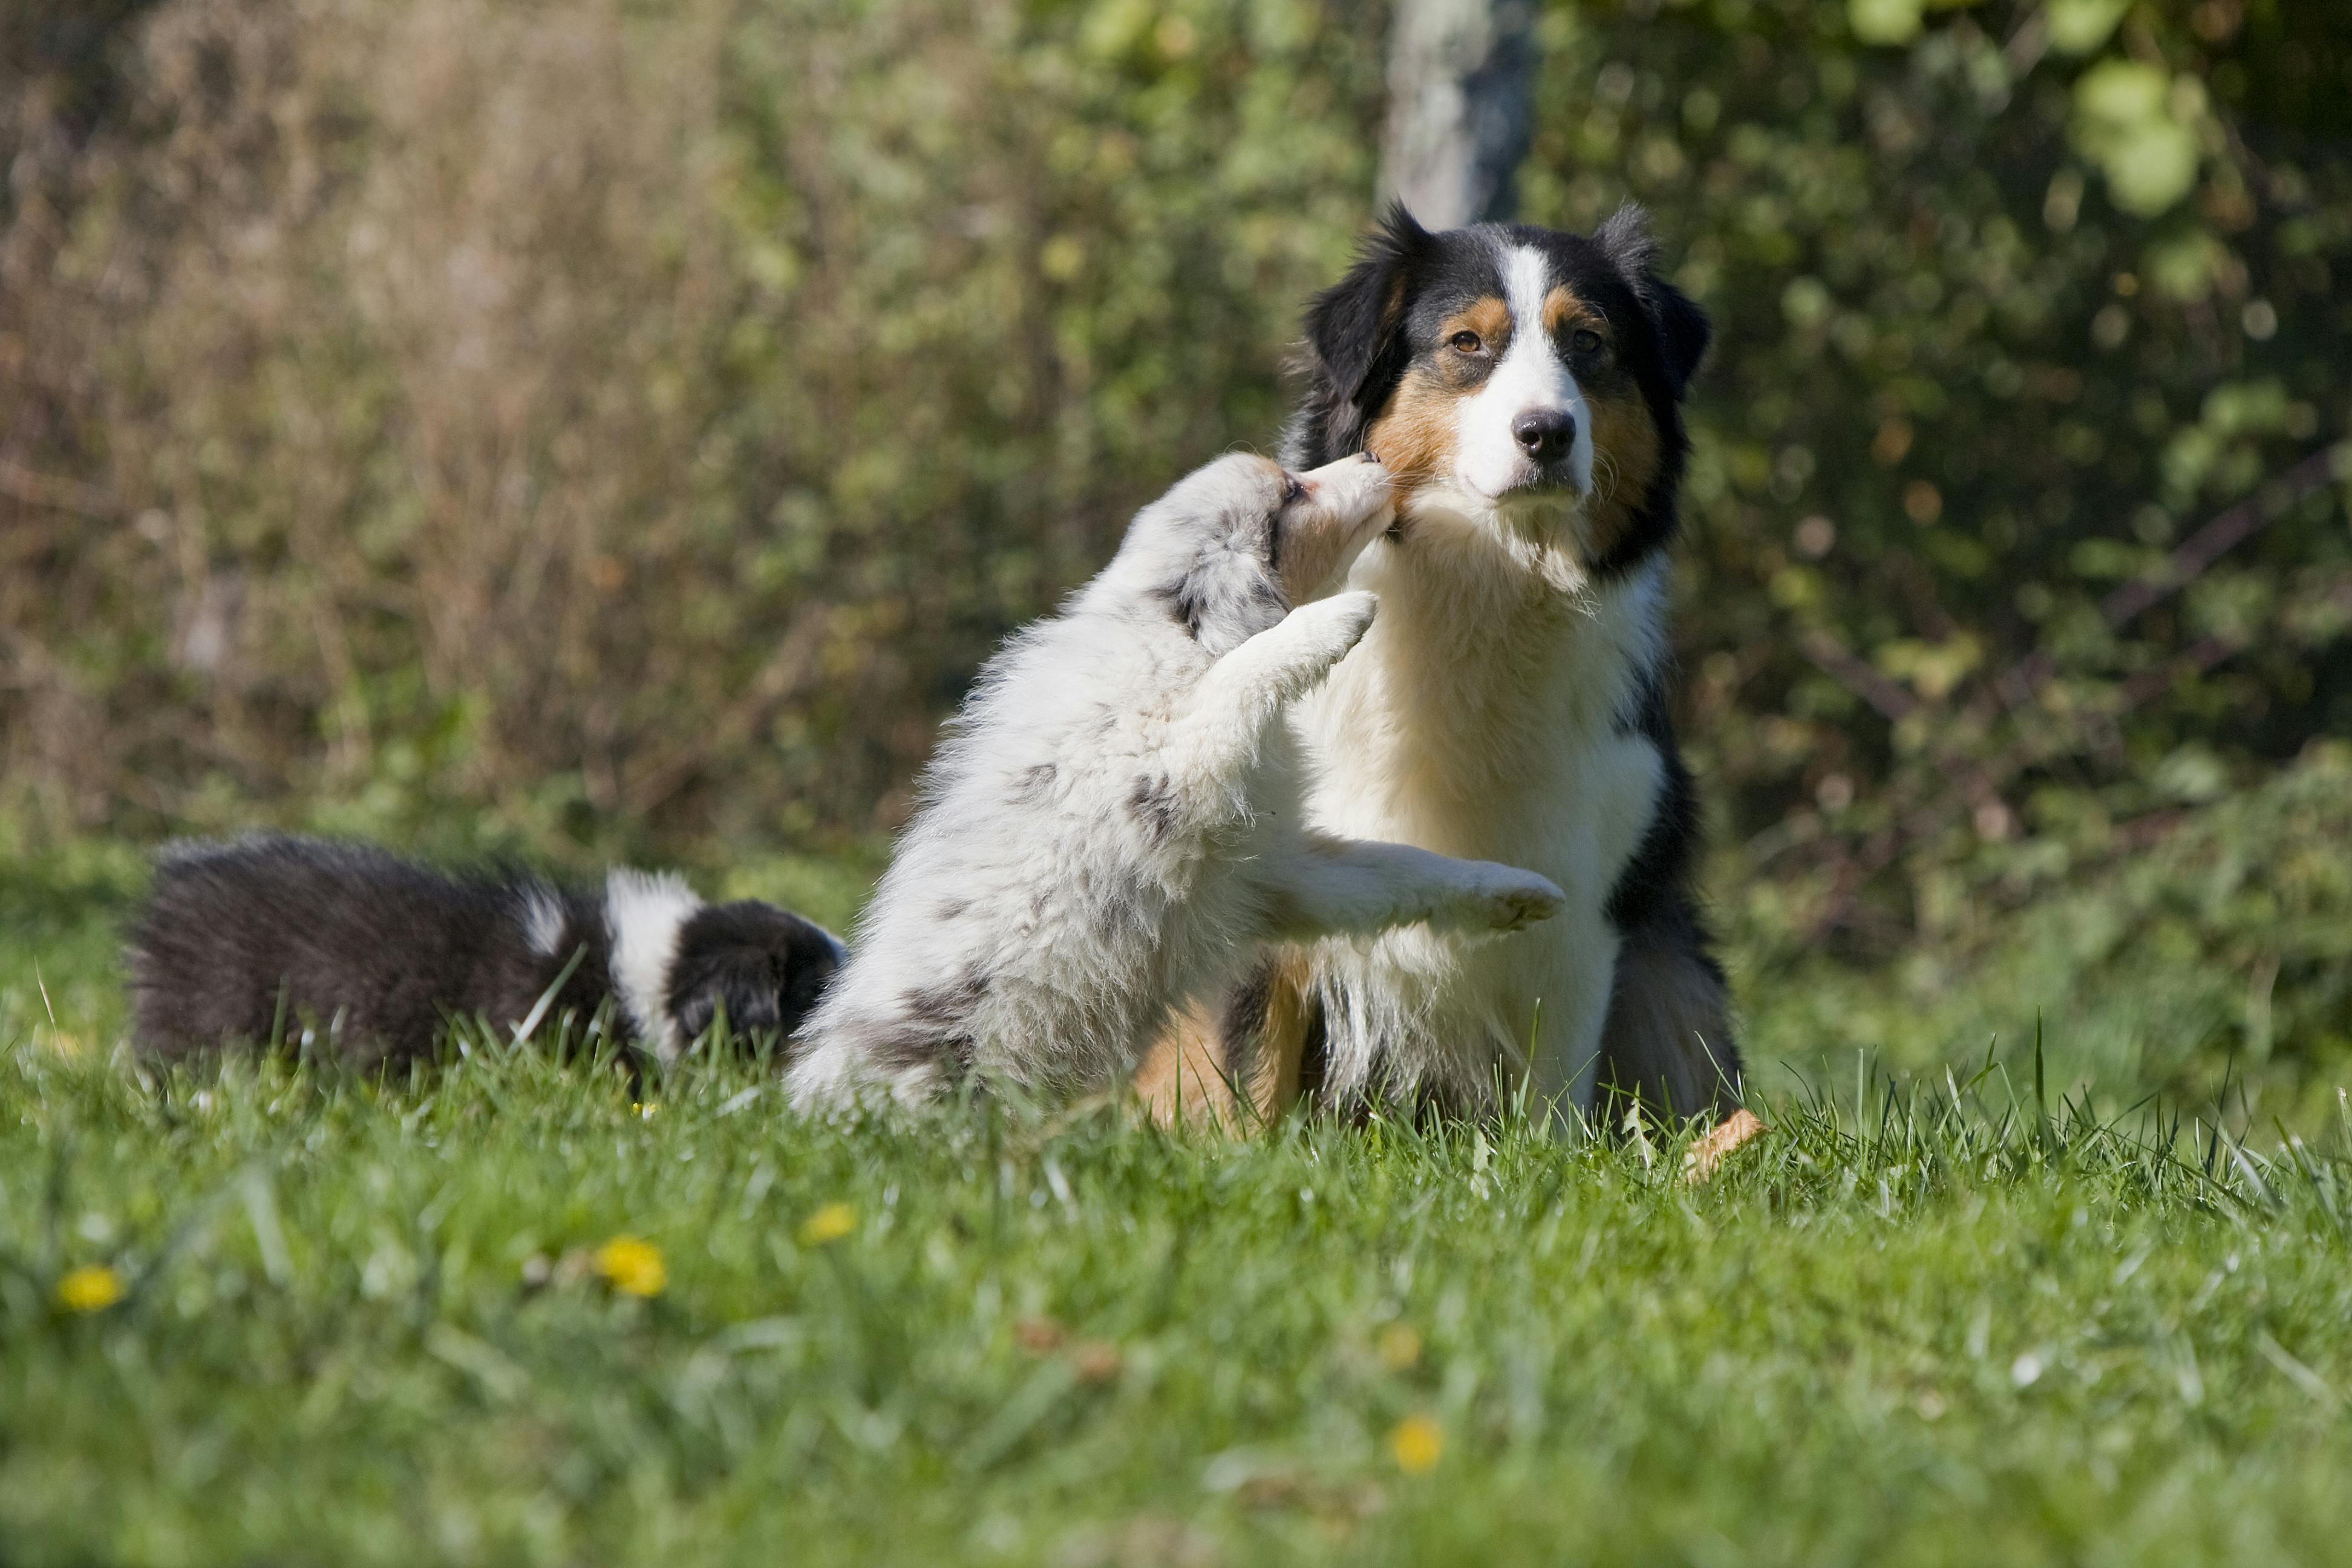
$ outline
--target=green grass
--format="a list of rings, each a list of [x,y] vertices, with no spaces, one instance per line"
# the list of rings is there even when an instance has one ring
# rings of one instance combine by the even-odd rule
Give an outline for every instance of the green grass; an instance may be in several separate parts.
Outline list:
[[[614,1073],[488,1046],[441,1072],[384,1085],[282,1060],[146,1083],[112,1058],[110,864],[0,882],[0,1560],[11,1564],[553,1563],[2199,1563],[2338,1560],[2352,1539],[2352,1169],[2341,1124],[2306,1146],[2249,1148],[2197,1120],[2037,1100],[2030,1047],[1979,1077],[1894,1088],[1870,1077],[1766,1107],[1776,1131],[1704,1188],[1685,1188],[1671,1149],[1557,1145],[1517,1127],[1289,1126],[1252,1143],[1160,1133],[1107,1110],[1042,1121],[968,1110],[915,1121],[832,1128],[792,1120],[756,1065],[697,1060],[635,1092]],[[627,1234],[659,1249],[667,1282],[641,1300],[598,1278],[593,1249]],[[92,1313],[59,1305],[58,1280],[93,1263],[115,1269],[128,1296]],[[1399,1428],[1439,1437],[1427,1470],[1399,1463]],[[855,1224],[831,1242],[804,1228],[833,1203]]]

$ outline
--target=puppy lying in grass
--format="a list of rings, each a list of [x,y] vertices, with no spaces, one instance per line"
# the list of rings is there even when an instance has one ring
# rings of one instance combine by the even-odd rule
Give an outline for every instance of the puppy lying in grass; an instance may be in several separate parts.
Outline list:
[[[791,1034],[841,963],[841,944],[820,927],[763,902],[706,905],[677,877],[614,869],[601,892],[565,888],[525,873],[455,879],[371,847],[288,836],[255,836],[228,844],[183,843],[160,855],[149,900],[133,925],[127,956],[137,1049],[153,1058],[173,1058],[227,1043],[327,1040],[340,1058],[359,1067],[430,1058],[451,1020],[474,1017],[517,1035],[569,1018],[577,1039],[606,1005],[625,1042],[668,1061],[724,1013],[733,1032]]]
[[[809,1021],[787,1079],[794,1104],[821,1107],[879,1092],[915,1102],[967,1078],[1056,1098],[1100,1089],[1131,1072],[1170,1007],[1233,981],[1260,944],[1424,922],[1453,930],[1508,931],[1557,912],[1563,895],[1547,878],[1497,864],[1454,859],[1404,846],[1333,838],[1302,826],[1300,765],[1282,712],[1350,650],[1374,617],[1375,596],[1359,592],[1318,599],[1391,517],[1386,471],[1359,457],[1294,477],[1269,460],[1236,454],[1200,468],[1137,517],[1114,561],[1056,616],[1019,632],[988,665],[923,781],[923,802],[857,931],[850,962]]]

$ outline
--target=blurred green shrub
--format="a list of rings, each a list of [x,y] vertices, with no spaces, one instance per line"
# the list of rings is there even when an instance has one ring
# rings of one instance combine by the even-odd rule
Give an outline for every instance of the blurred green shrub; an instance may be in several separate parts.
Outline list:
[[[2179,9],[2102,1],[1965,5],[1632,3],[1553,11],[1545,105],[1528,195],[1533,218],[1586,226],[1631,191],[1683,247],[1682,279],[1715,310],[1722,336],[1699,395],[1683,632],[1696,736],[1732,833],[1717,878],[1754,977],[1781,992],[1829,982],[1813,959],[1900,961],[1908,979],[1871,1004],[1935,1017],[1948,1045],[1958,1009],[2065,1007],[2095,994],[2117,1039],[2085,1050],[2176,1077],[2180,1041],[2266,1055],[2275,1039],[2331,1052],[2352,1037],[2346,946],[2326,947],[2352,908],[2340,879],[2307,880],[2269,948],[2247,921],[2191,900],[2138,969],[2085,956],[2020,967],[1998,956],[2023,909],[2063,925],[2092,915],[2075,893],[2095,888],[2116,930],[2139,931],[2148,893],[2135,867],[2168,863],[2169,837],[2273,864],[2295,831],[2268,781],[2314,737],[2352,735],[2352,551],[2346,457],[2352,333],[2352,18],[2326,6],[2216,1]],[[2168,563],[2215,514],[2243,503],[2263,526],[2183,580]],[[2298,998],[2273,1026],[2212,998],[2269,985]]]
[[[1818,1071],[1822,1058],[1864,1048],[1903,1068],[1922,1068],[1990,1047],[2015,1063],[2043,1023],[2055,1094],[2088,1081],[2110,1094],[2160,1089],[2207,1110],[2229,1084],[2231,1115],[2264,1126],[2273,1113],[2302,1125],[2336,1114],[2336,1089],[2352,1066],[2352,745],[2325,742],[2263,783],[2153,825],[2133,851],[2095,858],[2027,903],[1970,900],[1965,918],[1879,972],[1814,954],[1790,960],[1749,1042],[1757,1068],[1769,1079],[1780,1064]]]

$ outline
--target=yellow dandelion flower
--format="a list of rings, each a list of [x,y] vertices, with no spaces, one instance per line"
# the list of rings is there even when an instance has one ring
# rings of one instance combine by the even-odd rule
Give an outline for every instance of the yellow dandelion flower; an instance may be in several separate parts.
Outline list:
[[[799,1237],[803,1245],[811,1247],[826,1245],[847,1237],[856,1228],[856,1212],[848,1204],[834,1202],[823,1205],[812,1213],[801,1227]]]
[[[1376,1348],[1380,1360],[1389,1370],[1402,1372],[1418,1364],[1422,1351],[1422,1342],[1418,1333],[1407,1324],[1395,1323],[1383,1330],[1379,1337]]]
[[[1388,1435],[1388,1445],[1398,1466],[1408,1474],[1422,1474],[1433,1468],[1442,1457],[1444,1446],[1444,1434],[1435,1420],[1424,1415],[1412,1415],[1398,1422]]]
[[[59,1306],[69,1311],[85,1314],[101,1311],[121,1300],[124,1293],[124,1285],[119,1273],[108,1265],[91,1264],[76,1268],[60,1278],[56,1289],[56,1299]]]
[[[614,1237],[597,1249],[592,1260],[596,1272],[616,1290],[645,1299],[659,1295],[667,1286],[667,1269],[660,1249],[638,1237],[625,1235]]]

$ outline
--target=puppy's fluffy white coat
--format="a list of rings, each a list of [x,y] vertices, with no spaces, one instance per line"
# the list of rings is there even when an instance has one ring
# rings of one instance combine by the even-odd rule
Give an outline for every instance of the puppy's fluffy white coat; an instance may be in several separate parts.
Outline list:
[[[1261,943],[1418,923],[1465,931],[1511,931],[1559,910],[1560,889],[1533,872],[1311,832],[1301,822],[1299,763],[1282,710],[1346,655],[1374,618],[1375,595],[1353,592],[1290,608],[1328,588],[1391,515],[1385,470],[1360,457],[1295,477],[1266,459],[1236,454],[1198,469],[1137,518],[1115,560],[1056,616],[1018,633],[988,666],[925,780],[923,803],[856,935],[850,962],[809,1021],[789,1081],[795,1104],[820,1106],[879,1092],[915,1101],[967,1075],[1052,1096],[1096,1089],[1131,1071],[1171,1006],[1225,986]]]

